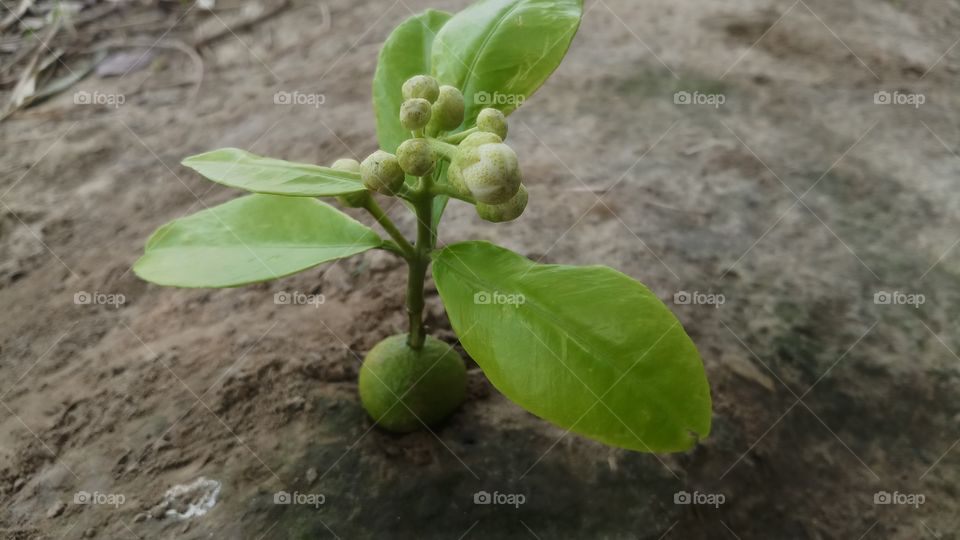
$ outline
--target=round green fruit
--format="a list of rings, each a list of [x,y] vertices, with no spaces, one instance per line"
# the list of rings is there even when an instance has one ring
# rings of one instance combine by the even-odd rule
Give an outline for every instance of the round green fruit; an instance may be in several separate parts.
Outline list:
[[[359,374],[359,392],[362,405],[369,415],[380,427],[393,432],[405,433],[436,424],[454,412],[465,399],[467,382],[464,362],[461,356],[447,344],[427,335],[423,347],[418,351],[408,346],[406,333],[386,338],[371,349],[365,358]]]

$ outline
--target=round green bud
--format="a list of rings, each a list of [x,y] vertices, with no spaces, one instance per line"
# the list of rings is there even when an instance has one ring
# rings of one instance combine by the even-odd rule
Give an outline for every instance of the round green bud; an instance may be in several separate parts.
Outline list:
[[[388,337],[373,347],[366,356],[359,372],[359,392],[362,405],[369,415],[380,427],[390,431],[404,433],[420,429],[423,425],[432,426],[443,420],[457,409],[466,397],[467,377],[464,362],[461,356],[447,344],[435,338],[427,336],[421,350],[409,348],[406,334]]]
[[[366,158],[361,164],[361,178],[365,188],[387,195],[393,195],[403,185],[405,176],[395,155],[379,150]]]
[[[492,108],[486,108],[481,110],[477,118],[476,124],[479,131],[493,133],[497,135],[502,139],[506,139],[508,128],[506,118],[502,111]]]
[[[397,149],[397,157],[401,168],[408,174],[415,176],[423,176],[429,173],[433,168],[436,161],[436,157],[427,140],[422,138],[415,138],[404,141]]]
[[[439,93],[439,86],[437,81],[432,77],[425,75],[417,75],[407,80],[402,86],[402,94],[404,99],[420,98],[425,99],[431,103],[437,100]]]
[[[359,192],[342,195],[336,198],[343,206],[351,208],[359,208],[364,206],[369,195],[367,191]],[[356,159],[344,158],[335,161],[331,166],[331,169],[360,173],[361,165]]]
[[[422,98],[412,98],[403,102],[400,109],[400,121],[405,130],[412,131],[419,130],[425,127],[431,119],[432,111],[430,102]]]
[[[487,143],[465,150],[457,160],[463,184],[478,202],[489,204],[498,204],[506,202],[518,192],[522,179],[516,154],[510,147],[502,143]]]
[[[477,203],[476,210],[479,216],[484,220],[496,223],[510,221],[514,220],[521,215],[526,207],[528,200],[528,192],[522,184],[516,194],[506,202],[499,204],[491,205],[483,203]]]
[[[459,126],[463,122],[465,107],[463,95],[457,88],[448,85],[444,85],[439,87],[439,95],[433,106],[432,120],[430,126],[431,130],[436,132],[453,130]]]
[[[330,167],[337,170],[360,173],[361,167],[360,163],[357,160],[349,158],[344,158],[340,159],[337,159]]]

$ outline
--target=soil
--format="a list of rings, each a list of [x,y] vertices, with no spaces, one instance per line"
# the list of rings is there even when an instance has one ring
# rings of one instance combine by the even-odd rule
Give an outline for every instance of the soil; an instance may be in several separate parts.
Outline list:
[[[402,265],[385,252],[371,252],[268,284],[225,290],[178,290],[144,284],[129,271],[149,233],[164,222],[238,196],[177,164],[185,156],[228,145],[296,161],[322,163],[375,150],[370,84],[378,48],[395,23],[426,6],[455,11],[466,2],[302,2],[202,48],[205,76],[195,90],[193,62],[176,50],[159,50],[150,65],[121,77],[87,77],[72,90],[15,114],[0,125],[0,306],[0,535],[4,538],[643,538],[958,538],[960,504],[958,278],[960,100],[957,96],[959,4],[952,2],[786,0],[741,2],[592,0],[567,59],[547,85],[511,117],[511,136],[530,190],[530,208],[515,225],[486,224],[462,203],[451,203],[440,240],[490,239],[542,262],[610,265],[642,281],[673,307],[702,353],[714,399],[713,433],[689,453],[657,456],[607,448],[539,420],[501,396],[471,363],[469,401],[435,431],[394,436],[373,428],[358,403],[356,380],[360,358],[377,340],[404,330]],[[456,344],[434,289],[429,290],[429,325],[436,336]],[[126,96],[119,107],[76,105],[73,90]],[[168,37],[184,36],[217,20],[189,12]],[[323,294],[322,305],[276,305],[275,293]],[[275,104],[277,91],[325,96],[318,106]],[[674,303],[680,291],[723,295],[719,306]],[[879,91],[925,98],[920,106],[874,103]],[[924,296],[922,305],[874,302],[881,291]],[[696,99],[723,96],[722,105],[674,103],[681,90]],[[390,212],[408,232],[413,220],[397,205]],[[495,493],[500,504],[474,504],[479,491]],[[95,504],[77,504],[81,490]],[[687,492],[696,504],[676,504]]]

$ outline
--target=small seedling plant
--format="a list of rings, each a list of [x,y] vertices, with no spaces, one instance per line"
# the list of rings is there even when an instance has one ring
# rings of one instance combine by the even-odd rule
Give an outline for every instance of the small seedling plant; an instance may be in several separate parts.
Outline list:
[[[373,83],[379,149],[363,160],[340,159],[325,167],[258,156],[228,147],[187,158],[182,163],[215,182],[253,193],[164,225],[152,235],[134,269],[141,278],[160,285],[186,287],[235,287],[279,278],[374,248],[389,251],[407,262],[409,332],[385,338],[368,352],[359,373],[359,399],[373,420],[388,431],[405,432],[438,424],[465,400],[467,381],[463,358],[451,346],[426,334],[423,317],[425,280],[430,270],[453,328],[464,348],[500,392],[532,413],[567,429],[610,445],[642,451],[669,452],[687,449],[710,430],[711,404],[709,388],[698,351],[670,310],[646,286],[611,268],[539,264],[509,250],[485,241],[465,241],[439,247],[436,233],[450,198],[472,205],[480,219],[498,224],[521,217],[529,199],[516,152],[507,144],[507,116],[540,87],[564,57],[582,17],[582,0],[483,0],[454,15],[432,9],[409,18],[393,31],[381,49]],[[400,198],[416,217],[416,238],[407,239],[377,202],[384,197]],[[343,206],[365,210],[386,234],[386,238],[321,199],[334,198]]]

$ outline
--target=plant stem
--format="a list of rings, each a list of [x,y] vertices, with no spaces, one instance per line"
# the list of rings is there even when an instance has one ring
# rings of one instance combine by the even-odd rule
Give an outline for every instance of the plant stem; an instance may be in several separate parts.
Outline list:
[[[431,193],[432,183],[432,176],[428,175],[422,178],[416,198],[413,202],[417,221],[417,236],[415,254],[408,261],[409,266],[407,296],[407,308],[409,320],[409,326],[408,345],[415,350],[421,349],[426,337],[423,321],[424,299],[424,291],[426,272],[430,261],[429,254],[433,248],[434,238],[432,227],[433,194]]]
[[[401,250],[406,259],[411,259],[416,256],[416,249],[410,244],[385,213],[372,196],[368,196],[365,202],[364,207],[390,236]]]
[[[461,193],[451,186],[447,185],[433,185],[431,193],[434,195],[443,195],[463,201],[472,204],[476,204],[476,200],[472,196]]]
[[[442,139],[444,142],[456,145],[463,141],[466,137],[473,133],[480,131],[477,127],[473,127],[464,131],[445,137]]]

